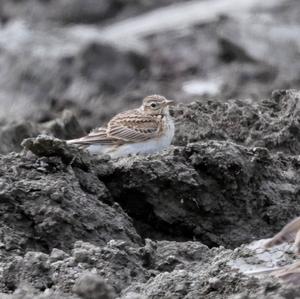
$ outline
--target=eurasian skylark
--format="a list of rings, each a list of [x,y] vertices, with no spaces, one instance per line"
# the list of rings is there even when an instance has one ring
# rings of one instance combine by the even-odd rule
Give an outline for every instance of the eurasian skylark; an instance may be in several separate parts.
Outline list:
[[[152,95],[145,97],[142,104],[139,108],[120,113],[115,116],[108,122],[107,127],[101,127],[94,130],[86,136],[80,138],[67,141],[68,144],[76,144],[86,149],[93,154],[108,154],[114,158],[125,156],[132,154],[150,154],[158,152],[166,148],[170,145],[174,135],[174,123],[169,113],[169,106],[173,101],[168,100],[164,97],[159,95]]]

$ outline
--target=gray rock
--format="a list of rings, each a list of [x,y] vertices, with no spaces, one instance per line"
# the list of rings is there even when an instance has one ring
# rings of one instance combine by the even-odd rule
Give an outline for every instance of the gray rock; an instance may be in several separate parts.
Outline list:
[[[295,299],[299,298],[299,294],[300,290],[299,287],[282,286],[280,287],[271,283],[268,283],[270,284],[261,287],[258,291],[253,293],[254,294],[248,294],[248,292],[242,292],[241,294],[230,296],[230,299],[253,299],[257,298],[266,299],[286,299],[290,298]]]
[[[264,94],[278,88],[289,88],[298,87],[299,79],[297,75],[300,65],[298,57],[299,49],[299,42],[300,34],[298,21],[296,21],[297,15],[299,16],[299,6],[290,1],[290,14],[289,18],[283,17],[284,13],[276,17],[276,11],[269,19],[264,15],[255,14],[246,17],[230,18],[223,20],[217,30],[217,36],[219,43],[221,60],[227,64],[227,71],[222,68],[223,75],[228,84],[227,89],[233,91],[230,96],[235,96],[237,95],[235,90],[239,89],[240,96],[251,96],[256,93]],[[232,77],[227,75],[232,73]]]
[[[97,177],[101,174],[111,172],[110,163],[106,158],[100,159],[91,163],[89,157],[76,158],[78,152],[64,152],[64,142],[47,138],[43,139],[44,143],[39,144],[39,139],[31,146],[37,148],[37,152],[42,153],[47,147],[48,151],[48,157],[38,157],[28,154],[12,154],[5,156],[0,156],[1,212],[1,240],[5,245],[5,249],[18,252],[25,250],[35,250],[48,251],[56,247],[64,250],[70,248],[76,240],[83,240],[93,242],[97,244],[104,244],[112,238],[122,239],[133,243],[141,241],[132,225],[131,220],[120,208],[111,207],[107,204],[112,201],[110,193],[106,187]],[[98,170],[93,173],[92,169],[97,165]],[[62,157],[56,156],[61,151]],[[30,142],[26,142],[28,148]]]
[[[40,253],[28,254],[23,258],[19,257],[19,263],[7,263],[3,275],[0,275],[0,280],[10,284],[11,288],[14,278],[16,284],[22,278],[22,285],[11,295],[10,299],[28,298],[41,299],[55,298],[59,299],[70,298],[78,299],[74,292],[82,298],[120,298],[125,299],[134,298],[138,299],[159,298],[199,298],[204,297],[222,299],[242,292],[246,289],[253,293],[260,292],[261,287],[265,289],[265,294],[272,293],[275,289],[284,290],[275,279],[267,278],[259,279],[246,276],[233,270],[228,264],[234,259],[255,257],[256,252],[240,248],[234,251],[222,248],[215,248],[211,249],[198,242],[179,242],[170,241],[154,242],[147,239],[146,246],[132,247],[126,242],[113,240],[101,247],[82,242],[77,242],[70,255],[66,253],[61,261],[52,261],[50,255]],[[51,289],[44,290],[46,281],[52,285]],[[148,263],[150,257],[153,263]],[[113,290],[108,286],[112,284]],[[273,287],[267,290],[267,286]],[[114,291],[119,295],[114,295]]]
[[[282,151],[291,154],[297,154],[300,152],[299,133],[299,125],[298,120],[300,112],[300,95],[299,91],[293,90],[279,90],[273,92],[271,98],[263,100],[255,104],[244,101],[235,100],[223,101],[198,101],[189,105],[176,108],[174,112],[177,124],[174,144],[180,145],[184,145],[190,142],[212,140],[225,140],[248,146],[265,147],[271,151]]]
[[[112,94],[117,94],[134,80],[138,80],[140,72],[147,69],[147,58],[141,54],[135,53],[131,51],[119,50],[108,44],[94,32],[92,36],[87,37],[83,34],[76,35],[71,33],[66,29],[48,26],[33,27],[19,20],[8,24],[0,28],[0,100],[1,104],[0,119],[6,122],[27,120],[42,122],[50,120],[57,117],[57,112],[59,113],[66,108],[71,108],[91,125],[99,123],[99,118],[103,117],[113,109],[120,110],[123,105],[118,98],[114,101]]]
[[[77,119],[73,113],[71,111],[65,110],[60,118],[57,118],[53,120],[44,123],[38,126],[39,130],[39,133],[48,133],[46,134],[62,139],[66,139],[64,140],[80,137],[86,134],[86,133],[80,125]]]
[[[127,49],[136,44],[125,36],[119,39],[107,35],[113,46],[102,36],[119,25],[114,22],[150,9],[179,1],[117,0],[110,1],[56,0],[47,1],[29,0],[0,0],[0,215],[0,299],[85,299],[116,298],[123,299],[194,298],[223,299],[262,298],[295,299],[299,297],[299,286],[286,284],[265,274],[258,277],[246,276],[247,270],[289,264],[295,260],[292,250],[279,248],[266,252],[260,247],[240,245],[256,239],[272,236],[294,217],[299,215],[299,91],[285,89],[299,87],[299,0],[289,0],[284,5],[220,19],[185,29],[156,33],[143,39],[143,54]],[[161,93],[182,104],[173,108],[177,129],[173,147],[162,153],[150,156],[137,156],[114,160],[106,156],[93,157],[73,146],[68,146],[62,139],[79,137],[92,128],[104,124],[114,114],[139,105],[143,97],[151,93]],[[211,84],[194,103],[184,105],[195,98],[184,86],[190,82]],[[274,88],[285,88],[265,99]]]
[[[298,68],[297,53],[298,45],[298,41],[300,37],[300,32],[298,26],[293,22],[286,24],[284,22],[274,19],[266,20],[264,16],[259,16],[249,16],[246,18],[228,18],[224,20],[222,25],[218,29],[219,42],[221,43],[221,55],[226,56],[227,59],[238,60],[246,62],[252,62],[271,65],[275,67],[283,67],[286,65],[293,67]],[[272,55],[269,54],[272,49]],[[289,47],[285,46],[289,43]]]
[[[86,23],[103,21],[103,19],[109,18],[117,12],[121,5],[118,5],[118,1],[96,0],[89,0],[85,1],[81,0],[63,1],[64,0],[46,1],[28,0],[30,1],[2,1],[2,14],[8,19],[18,17],[22,17],[35,22],[39,22],[47,20],[59,21],[63,23],[68,23],[81,22]]]
[[[283,148],[289,154],[297,151],[298,147],[297,131],[290,129],[297,126],[292,123],[297,120],[298,93],[293,91],[274,93],[273,98],[253,107],[239,102],[223,103],[192,104],[183,108],[188,112],[184,115],[177,111],[177,119],[181,118],[181,126],[177,132],[177,143],[184,137],[202,141],[175,148],[163,154],[146,157],[131,157],[110,162],[110,171],[101,173],[97,177],[105,184],[112,198],[108,200],[118,202],[133,219],[135,227],[142,236],[156,239],[169,238],[181,240],[197,239],[211,246],[222,245],[233,247],[253,240],[271,235],[276,232],[287,222],[298,215],[300,211],[293,203],[297,201],[298,169],[298,157],[290,155],[285,155],[274,151]],[[26,141],[26,148],[40,156],[53,156],[60,155],[65,162],[84,167],[86,158],[72,147],[67,148],[63,142],[43,137]],[[79,173],[85,185],[92,185],[93,190],[97,190],[94,181],[90,182],[92,175],[85,175],[84,180]],[[226,141],[206,141],[221,135]],[[239,123],[241,130],[237,131]],[[189,132],[186,137],[183,132]],[[233,142],[245,143],[240,145]]]
[[[141,13],[157,7],[164,6],[178,2],[178,0],[164,0],[164,2],[157,0],[152,1],[146,0],[74,0],[55,0],[49,1],[27,0],[15,1],[3,0],[0,4],[2,7],[2,13],[0,9],[0,15],[3,19],[8,20],[20,17],[28,20],[32,22],[36,22],[55,21],[63,24],[76,23],[94,23],[98,24],[112,18],[123,18]],[[180,2],[188,1],[186,0],[181,0]]]
[[[2,293],[0,293],[0,298],[3,299],[78,299],[78,297],[67,294],[64,294],[58,291],[55,291],[47,290],[44,292],[40,292],[37,290],[28,285],[23,285],[14,292],[14,293],[10,295]]]
[[[120,298],[127,299],[132,297],[140,299],[177,298],[193,299],[200,298],[218,299],[229,298],[235,294],[241,293],[245,290],[252,293],[259,292],[260,288],[264,288],[267,294],[282,288],[276,279],[268,278],[264,277],[259,279],[245,276],[231,268],[227,266],[227,262],[243,256],[246,257],[254,256],[256,253],[240,248],[234,252],[220,248],[209,249],[198,242],[172,242],[164,241],[156,243],[156,248],[151,255],[156,258],[158,263],[177,260],[177,262],[167,269],[163,267],[158,273],[156,272],[146,283],[134,283],[122,292]],[[266,290],[269,285],[270,290]]]
[[[247,146],[265,147],[272,151],[280,150],[288,153],[297,154],[300,150],[298,126],[299,102],[300,97],[298,91],[294,90],[279,90],[272,93],[271,99],[266,99],[256,104],[250,102],[237,100],[219,101],[197,101],[188,105],[180,105],[172,110],[176,123],[176,134],[173,143],[176,145],[183,145],[192,142],[211,140],[227,140]],[[85,133],[74,114],[69,111],[64,111],[61,117],[55,119],[38,125],[31,122],[27,122],[3,126],[0,130],[0,135],[2,142],[0,145],[0,153],[8,153],[12,151],[20,151],[21,148],[20,143],[24,138],[37,136],[42,133],[63,139],[69,139],[83,136]]]
[[[9,153],[13,151],[17,152],[21,150],[22,149],[21,144],[22,141],[26,138],[37,136],[39,131],[36,125],[30,122],[23,122],[21,123],[11,123],[0,127],[0,137],[1,141],[0,146],[0,152],[1,154],[5,154]]]
[[[292,263],[296,259],[291,250],[279,248],[266,252],[260,247],[241,245],[256,239],[272,236],[294,217],[299,215],[299,90],[279,90],[266,98],[274,88],[299,88],[299,0],[289,0],[284,5],[231,17],[224,17],[186,29],[156,33],[143,39],[144,53],[127,51],[135,43],[124,36],[111,47],[102,36],[119,25],[114,22],[150,9],[179,1],[117,0],[76,0],[72,1],[2,0],[0,4],[0,141],[0,299],[81,299],[104,298],[135,299],[182,298],[186,299],[203,298],[213,299],[270,298],[291,299],[299,297],[299,288],[265,275],[257,277],[244,275],[249,270]],[[160,93],[183,104],[173,108],[177,129],[173,147],[160,154],[113,160],[105,156],[94,157],[60,140],[79,137],[92,128],[104,124],[114,114],[139,105],[143,97],[151,93]],[[195,102],[185,105],[196,97],[183,88],[187,82],[211,84]],[[114,36],[107,36],[113,42]]]
[[[80,241],[76,242],[70,254],[64,252],[60,260],[55,261],[52,257],[53,253],[49,255],[39,252],[29,252],[23,257],[18,256],[7,262],[4,266],[3,272],[0,276],[0,281],[3,285],[2,289],[13,290],[23,284],[32,286],[38,293],[46,289],[51,288],[50,290],[68,294],[75,292],[82,298],[96,299],[115,298],[115,292],[120,293],[120,291],[135,282],[146,282],[150,275],[147,270],[143,265],[144,256],[143,253],[143,248],[131,247],[128,242],[112,240],[104,246],[97,246]]]
[[[76,294],[78,294],[81,298],[86,299],[111,299],[115,298],[115,296],[111,288],[106,282],[95,275],[87,274],[89,275],[85,275],[79,279],[75,286],[74,290]]]
[[[137,229],[144,237],[159,238],[178,238],[182,240],[198,239],[211,246],[219,245],[234,246],[262,237],[270,235],[290,219],[297,216],[300,212],[298,206],[294,204],[297,200],[298,170],[298,158],[277,153],[272,154],[263,148],[249,148],[224,141],[209,141],[190,144],[183,148],[176,148],[163,155],[152,156],[147,158],[139,157],[121,160],[114,164],[113,175],[101,177],[115,199],[135,221]]]
[[[107,243],[100,242],[88,237],[93,218],[86,217],[83,221],[86,234],[80,234],[80,225],[68,231],[68,239],[88,238],[99,245],[77,241],[70,252],[70,246],[56,242],[61,238],[57,230],[55,236],[46,231],[34,233],[40,239],[31,241],[37,249],[33,252],[27,252],[23,257],[21,249],[18,252],[22,255],[16,256],[16,251],[2,246],[2,251],[0,281],[1,291],[16,290],[14,294],[6,298],[13,299],[26,298],[43,299],[41,298],[74,299],[78,297],[70,294],[79,278],[85,275],[97,275],[107,282],[121,298],[197,298],[201,297],[212,298],[228,298],[232,295],[244,292],[245,289],[254,294],[264,288],[265,294],[285,290],[273,279],[257,279],[245,276],[232,270],[228,263],[234,259],[251,256],[257,253],[242,248],[233,252],[222,247],[211,249],[201,243],[193,241],[185,242],[165,241],[155,242],[147,240],[145,246],[137,246],[138,238],[133,242],[129,240],[112,240]],[[163,175],[168,172],[166,166],[181,164],[178,149],[176,161],[173,153],[147,158],[136,157],[118,161],[98,160],[83,153],[81,159],[77,158],[69,165],[74,172],[85,164],[90,167],[86,172],[98,172],[98,176],[106,179],[107,186],[112,187],[109,177],[113,175],[114,171],[126,170],[126,165],[131,168],[132,177],[127,171],[128,182],[124,185],[120,176],[120,189],[130,193],[130,186],[134,189],[134,180],[143,180],[146,174],[152,174],[143,185],[144,189],[156,180],[167,186],[167,180]],[[23,164],[24,171],[33,184],[35,171],[31,168],[44,157],[44,161],[52,161],[52,172],[56,164],[54,178],[64,169],[61,163],[67,163],[72,155],[79,154],[78,149],[66,147],[65,143],[48,137],[40,137],[35,140],[29,140],[25,142],[26,149],[31,149],[39,156],[23,157],[27,164]],[[203,157],[208,169],[211,162],[207,159],[208,153],[218,160],[213,163],[219,166],[227,180],[223,183],[231,187],[237,179],[234,173],[242,178],[246,174],[242,171],[236,173],[236,168],[226,168],[226,161],[231,162],[231,158],[227,156],[220,160],[223,152],[215,150],[222,143],[214,142],[206,145],[193,145],[181,150],[194,168]],[[263,230],[272,230],[274,225],[262,224],[263,220],[259,214],[258,201],[252,198],[246,205],[250,212],[252,204],[257,210],[249,218],[246,213],[240,215],[239,225],[234,227],[238,233],[231,237],[231,226],[227,227],[227,242],[234,244],[237,236],[244,238],[247,230],[255,221],[262,226],[256,225],[256,236]],[[266,156],[266,151],[258,150],[257,155],[246,152],[244,148],[236,146],[225,144],[226,151],[231,154],[244,153],[243,158],[249,154],[258,168],[267,166],[267,171],[260,170],[268,179],[268,174],[278,178],[274,169],[281,169],[284,160],[272,164],[268,162],[273,156]],[[188,188],[198,188],[181,172],[181,180],[173,191],[181,195],[178,190]],[[210,221],[214,225],[219,221],[226,224],[227,206],[228,197],[223,202],[223,213],[218,214],[218,220],[211,216]],[[114,227],[116,220],[112,224],[96,210],[103,224],[112,231],[106,234],[114,238]],[[206,179],[209,184],[207,193],[214,186],[211,175],[219,176],[223,174],[210,167],[211,173],[207,172]],[[187,213],[197,213],[198,209],[193,206],[191,210],[184,200],[181,208],[178,212],[183,213],[185,208]],[[49,253],[41,253],[40,249],[46,251],[40,244],[58,245]],[[85,208],[73,202],[73,211],[80,215],[85,212]],[[39,192],[41,200],[36,201],[37,207],[43,207],[43,192],[35,187],[31,192]],[[159,210],[167,215],[166,210],[170,210],[169,216],[175,217],[176,204],[172,211],[167,205]],[[268,214],[275,218],[284,217],[281,204],[281,213],[269,210]],[[10,225],[8,232],[15,231],[17,236],[21,233],[13,223],[7,222],[6,226]],[[243,210],[243,204],[231,206],[231,217],[238,212],[237,206]],[[21,221],[24,213],[14,208],[15,217]],[[84,299],[94,287],[84,292],[81,286],[78,291]],[[49,186],[49,175],[40,171],[40,176],[44,176],[44,180]],[[166,191],[163,196],[169,195],[168,201],[160,201],[166,204],[175,196]],[[28,289],[18,288],[21,283],[35,287]],[[57,207],[65,207],[65,200],[56,202]],[[206,227],[205,235],[210,236],[214,233]],[[65,171],[63,175],[70,179],[71,171]],[[86,196],[85,206],[90,207],[90,200]],[[123,213],[117,205],[113,205],[116,212]],[[168,179],[173,181],[177,176],[176,172],[172,175]],[[26,251],[30,248],[30,243],[24,242]],[[138,168],[140,163],[147,163],[147,167]],[[92,189],[86,186],[84,192],[90,193]],[[26,229],[26,235],[34,236],[30,230]],[[24,173],[19,172],[18,179],[24,178]],[[110,163],[111,170],[105,168],[105,163]],[[197,171],[206,170],[198,164]],[[101,290],[106,289],[105,284],[100,283]],[[286,193],[285,202],[292,194]],[[108,212],[101,203],[102,212]],[[68,184],[67,188],[74,189],[74,185]],[[180,215],[179,219],[183,222],[187,220]],[[100,281],[93,278],[94,286]],[[13,157],[18,161],[14,155],[8,155],[6,159]],[[275,220],[279,223],[284,222],[281,218]],[[54,157],[66,162],[57,162]],[[136,169],[140,169],[140,173],[135,175]],[[279,204],[275,200],[272,208]],[[58,212],[55,221],[60,220]],[[26,200],[33,201],[32,195]],[[204,212],[209,212],[209,204]],[[10,215],[10,210],[6,210],[6,215]],[[162,185],[157,184],[158,192]],[[222,178],[217,182],[221,186]],[[18,192],[20,201],[22,192]],[[109,288],[103,294],[109,294]],[[244,218],[250,225],[245,225]],[[174,229],[181,225],[175,224]],[[235,187],[237,195],[239,188]],[[161,229],[164,235],[164,225]],[[287,211],[294,212],[295,208]],[[26,203],[21,201],[25,208]],[[150,195],[145,194],[145,199]],[[1,207],[6,207],[2,202]],[[253,182],[252,186],[258,186]],[[186,193],[192,193],[187,189]],[[142,201],[143,197],[137,198]],[[65,228],[66,224],[60,226]],[[130,215],[131,210],[127,209]]]
[[[225,245],[232,248],[259,238],[273,235],[289,220],[300,214],[297,203],[299,179],[299,157],[292,154],[298,150],[297,131],[293,130],[298,111],[298,93],[294,91],[282,91],[274,94],[272,98],[254,106],[236,101],[225,103],[197,103],[174,110],[175,118],[182,121],[177,132],[176,142],[183,145],[174,147],[165,152],[150,156],[136,156],[113,160],[106,156],[94,157],[74,146],[68,146],[64,141],[48,136],[27,139],[22,143],[25,150],[18,154],[13,153],[0,157],[1,241],[0,251],[1,257],[0,290],[6,293],[10,291],[18,292],[22,283],[34,287],[37,296],[49,296],[45,291],[56,292],[59,299],[71,294],[74,286],[80,277],[92,274],[98,276],[106,282],[120,298],[157,298],[161,296],[167,298],[226,298],[241,293],[246,289],[255,294],[269,283],[274,290],[283,290],[275,280],[268,281],[246,278],[240,273],[232,272],[229,262],[241,254],[247,257],[248,251],[242,248],[233,252],[224,248],[210,249],[204,245],[213,246]],[[196,142],[185,145],[194,131]],[[142,246],[141,237],[165,241],[155,242],[147,239]],[[60,127],[62,135],[67,130],[63,121]],[[222,134],[224,140],[208,140]],[[237,125],[241,120],[241,130],[235,135]],[[107,287],[97,280],[93,286],[100,284],[102,290]],[[70,123],[76,128],[77,124],[70,115]],[[80,287],[81,296],[88,294]],[[48,123],[48,130],[56,126]],[[265,142],[262,147],[253,146]],[[184,131],[189,132],[184,140]]]
[[[63,112],[61,117],[52,120],[41,124],[37,124],[32,122],[28,122],[12,123],[0,127],[0,137],[1,141],[0,146],[0,154],[6,154],[12,152],[19,152],[22,148],[21,144],[24,139],[31,137],[35,137],[41,134],[45,134],[56,137],[62,139],[70,139],[78,137],[85,135],[85,131],[83,130],[74,114],[67,110]]]

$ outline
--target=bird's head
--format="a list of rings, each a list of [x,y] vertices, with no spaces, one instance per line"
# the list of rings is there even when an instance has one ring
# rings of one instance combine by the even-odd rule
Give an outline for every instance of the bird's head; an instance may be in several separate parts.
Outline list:
[[[151,95],[149,96],[148,96],[143,99],[143,103],[141,107],[143,110],[144,111],[149,114],[168,114],[169,112],[169,105],[173,104],[173,102],[172,100],[168,100],[164,97],[160,95]]]

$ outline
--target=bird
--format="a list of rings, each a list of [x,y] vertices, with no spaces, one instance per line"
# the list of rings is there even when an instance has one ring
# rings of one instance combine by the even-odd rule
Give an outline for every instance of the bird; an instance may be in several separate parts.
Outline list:
[[[97,155],[102,154],[108,154],[113,158],[117,158],[132,155],[144,155],[157,153],[169,147],[174,136],[175,130],[174,122],[169,112],[169,106],[175,102],[167,99],[163,96],[159,95],[149,95],[144,98],[141,106],[138,108],[119,113],[110,120],[106,126],[97,128],[92,131],[86,136],[76,139],[68,140],[66,144],[73,144],[85,149],[91,154]]]
[[[300,254],[300,217],[296,218],[283,227],[274,237],[267,241],[264,245],[265,248],[269,248],[283,243],[288,242],[294,241],[295,254],[299,256]],[[297,261],[292,264],[287,265],[275,268],[276,269],[271,269],[271,274],[286,282],[291,283],[289,284],[299,285],[300,281],[300,261]]]
[[[297,218],[290,222],[282,228],[283,229],[279,232],[272,238],[266,242],[265,247],[265,248],[269,248],[274,246],[279,245],[285,242],[289,242],[293,240],[294,240],[295,252],[298,255],[300,255],[300,217],[297,217]]]
[[[274,236],[265,243],[264,246],[266,249],[288,242],[294,241],[295,254],[299,256],[300,254],[300,216],[290,222],[286,225]],[[271,273],[271,275],[275,276],[284,281],[292,284],[299,285],[300,281],[300,261],[296,261],[295,263],[283,266],[254,271],[249,272],[249,274],[258,274]]]

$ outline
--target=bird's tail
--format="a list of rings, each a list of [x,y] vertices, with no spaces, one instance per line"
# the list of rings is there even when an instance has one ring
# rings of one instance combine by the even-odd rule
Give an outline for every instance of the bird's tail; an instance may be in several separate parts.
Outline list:
[[[81,142],[80,138],[78,138],[76,139],[66,140],[66,143],[69,144],[80,144],[81,143],[80,140]]]

